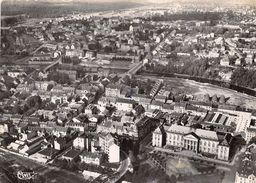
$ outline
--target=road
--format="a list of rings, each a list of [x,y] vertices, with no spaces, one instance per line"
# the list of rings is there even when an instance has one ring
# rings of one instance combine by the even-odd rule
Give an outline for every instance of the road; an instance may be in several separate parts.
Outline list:
[[[166,36],[161,41],[155,45],[151,52],[150,52],[143,57],[145,58],[142,58],[142,61],[139,62],[135,65],[128,71],[123,75],[122,79],[125,79],[123,78],[127,75],[135,75],[143,66],[143,60],[147,58],[150,57],[151,54],[157,49],[159,45],[165,41],[169,36],[171,32],[168,32]]]
[[[121,151],[122,155],[126,158],[120,162],[120,165],[115,173],[111,175],[106,175],[104,174],[98,177],[91,182],[92,183],[114,183],[121,179],[121,177],[125,175],[128,170],[129,167],[131,163],[129,156],[123,151]]]

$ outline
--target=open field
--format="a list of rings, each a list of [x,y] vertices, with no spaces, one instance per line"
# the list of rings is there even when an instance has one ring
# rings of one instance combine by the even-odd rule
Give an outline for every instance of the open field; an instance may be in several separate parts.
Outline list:
[[[194,89],[193,95],[203,95],[208,93],[211,97],[212,96],[215,94],[218,96],[223,95],[227,98],[229,98],[230,99],[226,102],[229,104],[232,104],[242,106],[247,108],[256,109],[256,97],[250,96],[249,95],[237,92],[236,91],[224,88],[209,84],[201,83],[190,80],[183,80],[186,87]]]
[[[250,96],[246,94],[240,93],[230,89],[224,88],[210,84],[198,82],[186,79],[177,78],[149,76],[143,75],[137,75],[136,77],[140,79],[150,79],[152,80],[163,79],[164,81],[167,85],[170,90],[170,91],[183,93],[192,95],[198,98],[203,95],[208,93],[211,97],[215,94],[218,96],[223,95],[227,98],[230,98],[227,100],[227,104],[231,104],[240,106],[253,109],[256,109],[256,97]]]

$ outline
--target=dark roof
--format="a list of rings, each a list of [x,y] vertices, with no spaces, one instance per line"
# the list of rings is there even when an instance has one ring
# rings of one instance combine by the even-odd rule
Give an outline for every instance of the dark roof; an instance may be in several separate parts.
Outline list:
[[[53,148],[45,148],[47,149],[43,149],[43,150],[38,152],[38,153],[46,156],[50,156],[59,152],[59,151]]]
[[[230,146],[232,141],[233,137],[230,133],[221,132],[217,132],[217,135],[220,142],[220,145],[225,146]]]
[[[196,101],[190,101],[190,104],[194,105],[207,106],[212,107],[212,105],[213,104],[204,102]]]
[[[134,100],[122,98],[117,98],[117,102],[120,103],[126,103],[133,104],[136,102]]]
[[[200,138],[196,133],[192,132],[189,133],[184,136],[184,137],[191,134],[192,135],[198,139],[200,139]]]
[[[71,150],[64,154],[63,157],[74,158],[78,156],[81,152],[81,151],[73,149],[71,149]]]

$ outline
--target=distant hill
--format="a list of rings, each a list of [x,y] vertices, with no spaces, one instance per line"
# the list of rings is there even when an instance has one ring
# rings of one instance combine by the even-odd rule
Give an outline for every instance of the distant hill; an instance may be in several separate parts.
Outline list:
[[[75,12],[90,12],[105,11],[114,10],[127,9],[141,6],[143,5],[138,3],[132,2],[117,2],[113,3],[109,2],[97,2],[91,1],[93,2],[75,1],[62,1],[54,2],[51,0],[44,0],[36,1],[30,0],[26,1],[12,0],[6,0],[2,2],[1,7],[1,15],[4,16],[8,16],[22,14],[26,14],[34,18],[39,17],[37,18],[46,17],[56,17]]]

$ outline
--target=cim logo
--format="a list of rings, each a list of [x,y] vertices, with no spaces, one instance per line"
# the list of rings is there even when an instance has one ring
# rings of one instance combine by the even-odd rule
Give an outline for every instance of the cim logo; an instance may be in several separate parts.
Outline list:
[[[35,176],[38,174],[34,172],[26,172],[18,171],[17,174],[18,179],[22,180],[26,180],[35,179]]]

